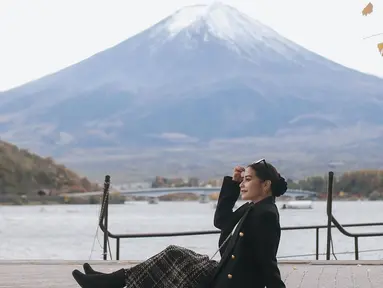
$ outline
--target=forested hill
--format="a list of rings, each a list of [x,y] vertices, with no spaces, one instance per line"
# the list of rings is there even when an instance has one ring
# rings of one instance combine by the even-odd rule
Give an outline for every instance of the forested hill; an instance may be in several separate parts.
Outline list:
[[[36,194],[38,190],[43,190],[52,195],[62,192],[85,192],[97,189],[97,185],[93,184],[85,177],[81,177],[74,172],[62,165],[55,163],[51,157],[43,158],[24,149],[20,149],[16,146],[0,140],[0,195],[11,195],[9,194],[25,195]]]
[[[356,171],[352,171],[341,174],[334,178],[334,193],[341,194],[349,196],[365,197],[383,199],[383,170],[360,170]],[[295,183],[291,181],[288,181],[288,187],[292,189],[300,189],[313,191],[321,193],[327,193],[328,177],[324,176],[313,176]]]

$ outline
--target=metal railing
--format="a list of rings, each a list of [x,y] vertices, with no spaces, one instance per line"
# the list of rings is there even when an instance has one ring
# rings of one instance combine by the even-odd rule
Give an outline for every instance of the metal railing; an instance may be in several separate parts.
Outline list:
[[[328,177],[328,184],[327,207],[327,214],[328,218],[327,225],[327,243],[326,256],[326,260],[330,260],[331,248],[332,238],[331,231],[331,227],[332,227],[331,223],[345,236],[354,238],[354,246],[355,260],[359,260],[359,238],[372,237],[379,237],[383,236],[383,232],[367,233],[351,233],[343,228],[348,226],[344,225],[341,225],[332,214],[333,190],[334,176],[334,172],[330,171]]]
[[[104,191],[101,203],[101,209],[99,221],[99,225],[104,234],[103,259],[107,261],[107,249],[109,247],[109,238],[116,239],[116,260],[120,260],[120,239],[143,238],[168,237],[193,236],[219,234],[219,230],[196,231],[161,233],[150,233],[128,234],[119,234],[111,233],[108,229],[108,210],[109,196],[110,176],[105,176]],[[341,225],[336,221],[334,217],[329,217],[330,221],[327,225],[294,226],[282,227],[281,231],[311,230],[315,230],[315,240],[316,250],[314,255],[316,260],[319,260],[319,256],[324,254],[319,253],[319,240],[320,230],[327,229],[327,244],[326,259],[329,260],[331,239],[331,228],[337,228],[342,233],[347,236],[355,238],[355,250],[356,260],[358,260],[359,248],[357,239],[360,237],[364,237],[383,236],[383,233],[374,233],[354,234],[346,231],[343,227],[360,227],[383,226],[383,222],[373,223],[367,223],[349,224]],[[329,194],[327,206],[328,215],[331,215],[332,207],[332,183],[330,188],[331,181],[329,181]],[[314,254],[307,254],[299,256],[310,256]],[[349,253],[347,252],[342,252],[340,254]]]

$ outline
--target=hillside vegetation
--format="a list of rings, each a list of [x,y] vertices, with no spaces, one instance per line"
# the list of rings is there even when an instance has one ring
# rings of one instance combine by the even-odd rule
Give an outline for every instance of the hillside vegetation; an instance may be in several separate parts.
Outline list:
[[[48,194],[53,195],[63,192],[84,192],[100,190],[100,187],[90,182],[86,177],[82,177],[67,168],[63,165],[55,163],[51,157],[43,158],[24,149],[20,149],[16,146],[0,140],[0,196],[9,195],[36,195],[38,191],[43,190]],[[346,197],[356,198],[365,197],[372,200],[383,199],[383,170],[359,170],[336,175],[334,183],[334,191],[335,195],[342,195]],[[324,194],[327,192],[328,181],[327,176],[314,176],[295,182],[289,179],[288,182],[289,189],[301,189],[315,191]],[[192,186],[198,186],[195,182]]]
[[[379,199],[383,199],[383,170],[360,170],[356,171],[349,171],[334,177],[334,185],[333,189],[336,194],[352,197],[367,197],[374,200]],[[327,176],[313,176],[295,183],[290,180],[288,183],[289,188],[294,189],[300,189],[313,191],[325,194],[327,192],[328,180]]]
[[[54,195],[60,192],[85,192],[97,189],[96,185],[91,183],[87,178],[81,177],[74,172],[62,165],[55,163],[51,157],[43,158],[24,149],[20,149],[16,146],[0,140],[0,195],[29,195],[34,194],[43,189],[47,194]]]

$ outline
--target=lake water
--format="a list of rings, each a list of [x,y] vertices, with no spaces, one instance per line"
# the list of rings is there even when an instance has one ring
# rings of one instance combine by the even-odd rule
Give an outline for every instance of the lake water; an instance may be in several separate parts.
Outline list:
[[[100,205],[58,205],[56,206],[0,206],[0,259],[58,259],[73,260],[102,259],[102,248],[103,238],[100,229],[92,252],[92,245],[96,234],[98,217]],[[202,204],[195,202],[161,202],[157,205],[150,205],[145,202],[133,202],[123,205],[109,205],[109,225],[111,233],[134,233],[173,232],[215,229],[213,225],[213,202]],[[130,239],[121,239],[121,249],[120,260],[143,260],[160,251],[170,244],[180,245],[211,256],[217,249],[218,234],[214,235],[162,238]],[[352,223],[383,222],[383,202],[372,202],[334,202],[333,213],[340,223],[345,224]],[[283,231],[278,255],[283,258],[292,259],[314,259],[314,256],[292,257],[298,254],[315,253],[315,231]],[[308,210],[280,210],[281,226],[326,225],[326,202],[314,202],[314,209]],[[334,249],[338,259],[353,259],[353,240],[342,235],[334,229],[333,231]],[[383,259],[383,238],[376,238],[363,238],[359,240],[360,250],[376,249],[380,251],[359,254],[361,259]],[[353,232],[359,231],[366,232],[383,231],[383,227],[369,227],[367,228],[346,228]],[[326,230],[321,230],[320,237],[320,252],[325,254]],[[111,239],[112,256],[115,260],[115,240]],[[337,254],[342,252],[352,252],[348,254]],[[279,207],[284,203],[278,202]],[[322,260],[326,256],[320,256]]]

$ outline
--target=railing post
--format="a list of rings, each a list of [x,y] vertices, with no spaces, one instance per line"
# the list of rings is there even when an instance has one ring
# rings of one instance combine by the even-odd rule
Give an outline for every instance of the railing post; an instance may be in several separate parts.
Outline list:
[[[333,182],[334,172],[330,171],[328,177],[328,186],[327,205],[327,239],[326,256],[326,260],[330,260],[331,238],[332,210],[333,190]]]
[[[316,228],[316,260],[319,260],[319,228]]]
[[[103,260],[107,260],[108,237],[108,206],[109,194],[110,176],[108,175],[105,176],[104,191],[103,204],[104,221],[104,225],[105,229],[104,231],[103,256]]]
[[[358,241],[358,237],[355,237],[354,240],[355,257],[355,260],[359,260],[359,254]]]
[[[120,237],[116,238],[116,260],[121,260],[119,259],[120,257],[120,238],[118,238]]]

